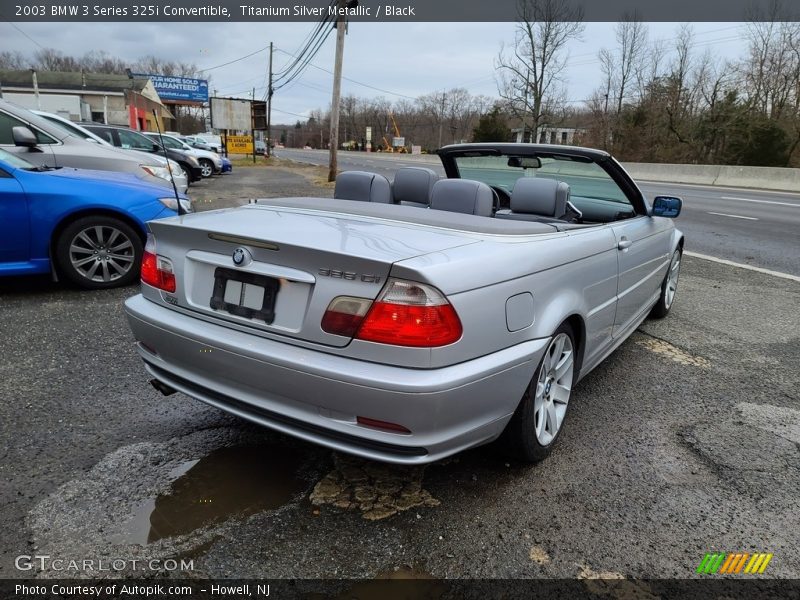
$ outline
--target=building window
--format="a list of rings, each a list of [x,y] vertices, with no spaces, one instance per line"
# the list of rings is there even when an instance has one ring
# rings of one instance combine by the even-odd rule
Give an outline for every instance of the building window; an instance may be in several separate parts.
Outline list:
[[[104,117],[104,113],[102,112],[92,111],[91,114],[91,120],[96,123],[105,123]]]
[[[562,131],[561,136],[561,144],[567,144],[568,138],[568,134],[566,131]]]
[[[555,144],[556,142],[556,133],[555,131],[551,131],[550,134],[550,144]]]

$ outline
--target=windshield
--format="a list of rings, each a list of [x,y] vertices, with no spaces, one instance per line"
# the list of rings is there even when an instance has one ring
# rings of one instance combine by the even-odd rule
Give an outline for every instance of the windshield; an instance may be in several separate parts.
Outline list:
[[[127,149],[141,150],[151,152],[154,150],[154,141],[142,134],[131,130],[119,129],[117,131],[119,137],[120,147]]]
[[[16,155],[2,149],[0,149],[0,159],[9,165],[15,168],[24,169],[37,169],[37,167],[31,163],[23,159]]]
[[[507,155],[456,157],[455,161],[461,178],[481,181],[489,185],[503,190],[510,195],[517,180],[522,177],[534,177],[547,178],[565,182],[569,185],[572,199],[583,198],[607,201],[629,205],[627,197],[608,173],[595,163],[578,160],[573,160],[568,157],[556,157],[540,156],[541,168],[525,168],[509,165],[511,156]]]

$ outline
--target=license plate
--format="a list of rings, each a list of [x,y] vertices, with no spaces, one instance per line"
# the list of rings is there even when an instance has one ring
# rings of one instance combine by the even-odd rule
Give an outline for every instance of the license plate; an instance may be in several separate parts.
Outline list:
[[[267,324],[271,324],[274,320],[274,308],[279,285],[278,280],[270,277],[237,271],[220,267],[215,269],[215,280],[213,294],[210,303],[211,309],[222,310],[234,315],[263,321]]]

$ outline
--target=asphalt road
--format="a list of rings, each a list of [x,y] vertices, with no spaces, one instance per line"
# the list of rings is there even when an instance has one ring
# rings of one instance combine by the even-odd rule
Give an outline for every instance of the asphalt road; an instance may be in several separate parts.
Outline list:
[[[698,259],[686,258],[674,309],[665,321],[649,321],[576,388],[559,448],[544,462],[533,467],[510,462],[492,447],[478,448],[425,468],[399,468],[353,459],[255,427],[179,394],[166,398],[150,388],[123,316],[122,303],[137,287],[101,292],[79,291],[41,279],[0,280],[0,531],[0,577],[76,577],[87,573],[53,570],[21,571],[14,567],[17,556],[38,554],[68,560],[120,560],[137,576],[165,573],[141,561],[172,559],[192,561],[191,572],[170,571],[166,575],[275,578],[360,577],[691,577],[707,551],[775,553],[764,577],[800,578],[800,337],[800,283]],[[277,196],[295,193],[330,195],[330,188],[316,188],[302,169],[253,168],[204,184],[194,192],[201,209],[240,205],[255,191]],[[652,598],[634,583],[625,597]]]
[[[641,182],[640,187],[648,198],[660,195],[678,195],[684,199],[683,210],[676,224],[685,232],[687,250],[732,261],[800,276],[800,195],[747,189]],[[445,176],[438,157],[389,154],[342,152],[338,155],[339,170],[366,170],[380,173],[392,179],[396,168],[404,166],[426,166]],[[282,149],[277,151],[277,156],[318,165],[328,165],[328,151]]]

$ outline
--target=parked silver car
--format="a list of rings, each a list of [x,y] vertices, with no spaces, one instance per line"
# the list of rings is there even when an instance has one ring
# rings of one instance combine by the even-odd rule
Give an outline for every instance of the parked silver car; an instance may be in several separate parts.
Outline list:
[[[681,199],[657,196],[650,205],[624,169],[606,152],[571,147],[522,144],[464,144],[439,150],[448,178],[440,180],[429,168],[398,169],[393,183],[374,173],[346,172],[337,177],[335,199],[293,198],[262,200],[243,207],[151,222],[140,293],[124,304],[139,352],[156,387],[166,394],[177,390],[231,413],[300,438],[365,457],[397,463],[426,463],[499,438],[513,455],[531,462],[546,457],[563,429],[573,386],[619,346],[648,315],[664,317],[675,299],[684,238],[670,220],[680,214]]]
[[[81,136],[77,136],[52,122],[26,109],[9,102],[0,100],[0,148],[9,152],[18,154],[24,159],[38,166],[67,167],[96,170],[129,172],[150,183],[154,183],[171,188],[168,168],[158,160],[143,155],[135,156],[123,151],[90,142]]]
[[[210,151],[197,149],[190,146],[176,137],[149,132],[145,132],[144,135],[163,143],[165,147],[179,150],[197,158],[201,167],[203,178],[211,177],[214,173],[221,173],[222,169],[222,159],[217,153]]]
[[[151,171],[151,174],[169,181],[170,176],[174,178],[175,184],[179,193],[185,194],[189,186],[188,175],[177,162],[148,151],[131,147],[124,150],[136,153],[140,160],[148,162],[155,162],[158,167],[170,167]],[[109,148],[115,148],[112,144],[82,126],[56,114],[35,110],[30,111],[65,129],[77,137],[81,137],[92,143],[96,143]]]

